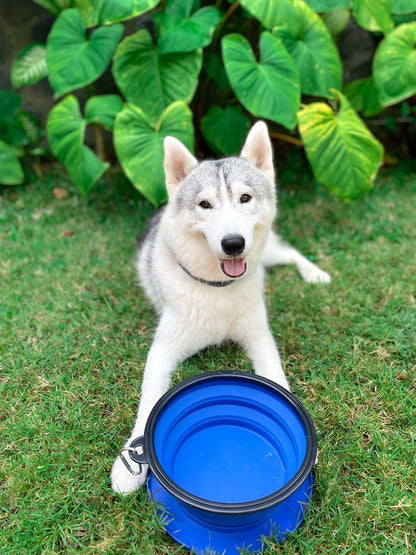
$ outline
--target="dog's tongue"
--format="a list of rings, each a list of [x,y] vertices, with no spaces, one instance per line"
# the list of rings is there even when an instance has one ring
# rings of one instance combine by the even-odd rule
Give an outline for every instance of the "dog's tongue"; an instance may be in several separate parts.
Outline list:
[[[238,277],[245,273],[246,265],[245,258],[235,258],[233,259],[226,259],[222,261],[223,270],[228,276],[233,277]]]

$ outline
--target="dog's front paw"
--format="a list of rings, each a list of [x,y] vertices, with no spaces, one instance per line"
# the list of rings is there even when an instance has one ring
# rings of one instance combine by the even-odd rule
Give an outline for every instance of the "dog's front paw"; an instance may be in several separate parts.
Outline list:
[[[311,263],[311,264],[301,270],[301,274],[305,282],[310,283],[329,283],[331,280],[331,276],[326,272],[322,270],[316,265]]]
[[[148,464],[142,464],[140,474],[134,474],[130,472],[123,462],[120,457],[117,457],[112,468],[111,477],[112,487],[114,491],[123,495],[127,495],[137,490],[145,483],[148,469]],[[139,466],[131,460],[131,465],[133,469],[139,471]]]

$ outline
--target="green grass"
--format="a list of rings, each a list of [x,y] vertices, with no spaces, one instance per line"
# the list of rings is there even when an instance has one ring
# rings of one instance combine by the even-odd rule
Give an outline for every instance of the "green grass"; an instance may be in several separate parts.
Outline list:
[[[79,198],[63,175],[49,175],[42,181],[28,186],[2,189],[0,196],[0,395],[0,508],[0,552],[7,554],[99,553],[152,555],[186,553],[164,534],[144,491],[124,499],[112,494],[109,477],[112,462],[134,423],[143,366],[157,320],[136,284],[133,264],[136,239],[153,209],[116,176],[101,182],[87,199]],[[275,268],[267,276],[266,293],[271,323],[292,388],[311,414],[317,428],[320,454],[315,473],[315,493],[303,524],[281,547],[267,540],[263,553],[416,554],[415,534],[416,424],[415,354],[416,306],[415,252],[416,238],[416,174],[404,166],[380,177],[372,194],[352,204],[342,203],[311,183],[309,176],[293,177],[289,170],[281,176],[279,229],[282,236],[332,274],[330,287],[303,284],[294,268]],[[243,353],[231,345],[221,350],[209,349],[181,365],[173,381],[208,370],[225,368],[251,369]],[[68,195],[60,200],[52,194],[55,186],[67,189]]]

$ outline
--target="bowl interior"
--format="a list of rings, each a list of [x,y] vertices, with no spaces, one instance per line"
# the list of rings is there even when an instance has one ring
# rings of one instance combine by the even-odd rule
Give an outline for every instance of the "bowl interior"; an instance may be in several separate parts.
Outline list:
[[[296,407],[277,391],[260,383],[228,377],[220,379],[196,382],[170,398],[158,415],[153,427],[153,442],[155,454],[164,473],[180,488],[192,495],[216,503],[248,503],[272,495],[288,483],[296,474],[304,462],[308,443],[304,422]]]

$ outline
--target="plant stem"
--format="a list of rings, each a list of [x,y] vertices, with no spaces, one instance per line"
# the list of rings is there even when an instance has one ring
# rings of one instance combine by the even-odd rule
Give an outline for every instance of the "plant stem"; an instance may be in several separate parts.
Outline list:
[[[288,135],[273,131],[269,132],[270,137],[285,141],[298,146],[303,146],[303,144],[302,140],[289,136]]]
[[[31,162],[32,162],[32,167],[35,174],[39,178],[43,176],[44,174],[41,162],[40,163],[39,157],[34,157]]]
[[[225,14],[223,18],[215,31],[214,36],[214,37],[210,46],[210,51],[212,52],[216,50],[220,37],[221,31],[224,26],[228,20],[237,9],[240,5],[239,1],[237,1],[233,4],[232,4]]]
[[[94,140],[95,150],[97,155],[101,160],[105,161],[106,157],[106,153],[105,148],[103,133],[102,129],[98,124],[94,123],[93,126]]]
[[[240,5],[240,3],[241,2],[237,1],[231,5],[225,14],[223,19],[220,24],[217,30],[217,32],[221,30],[228,20],[232,15],[238,8]]]

